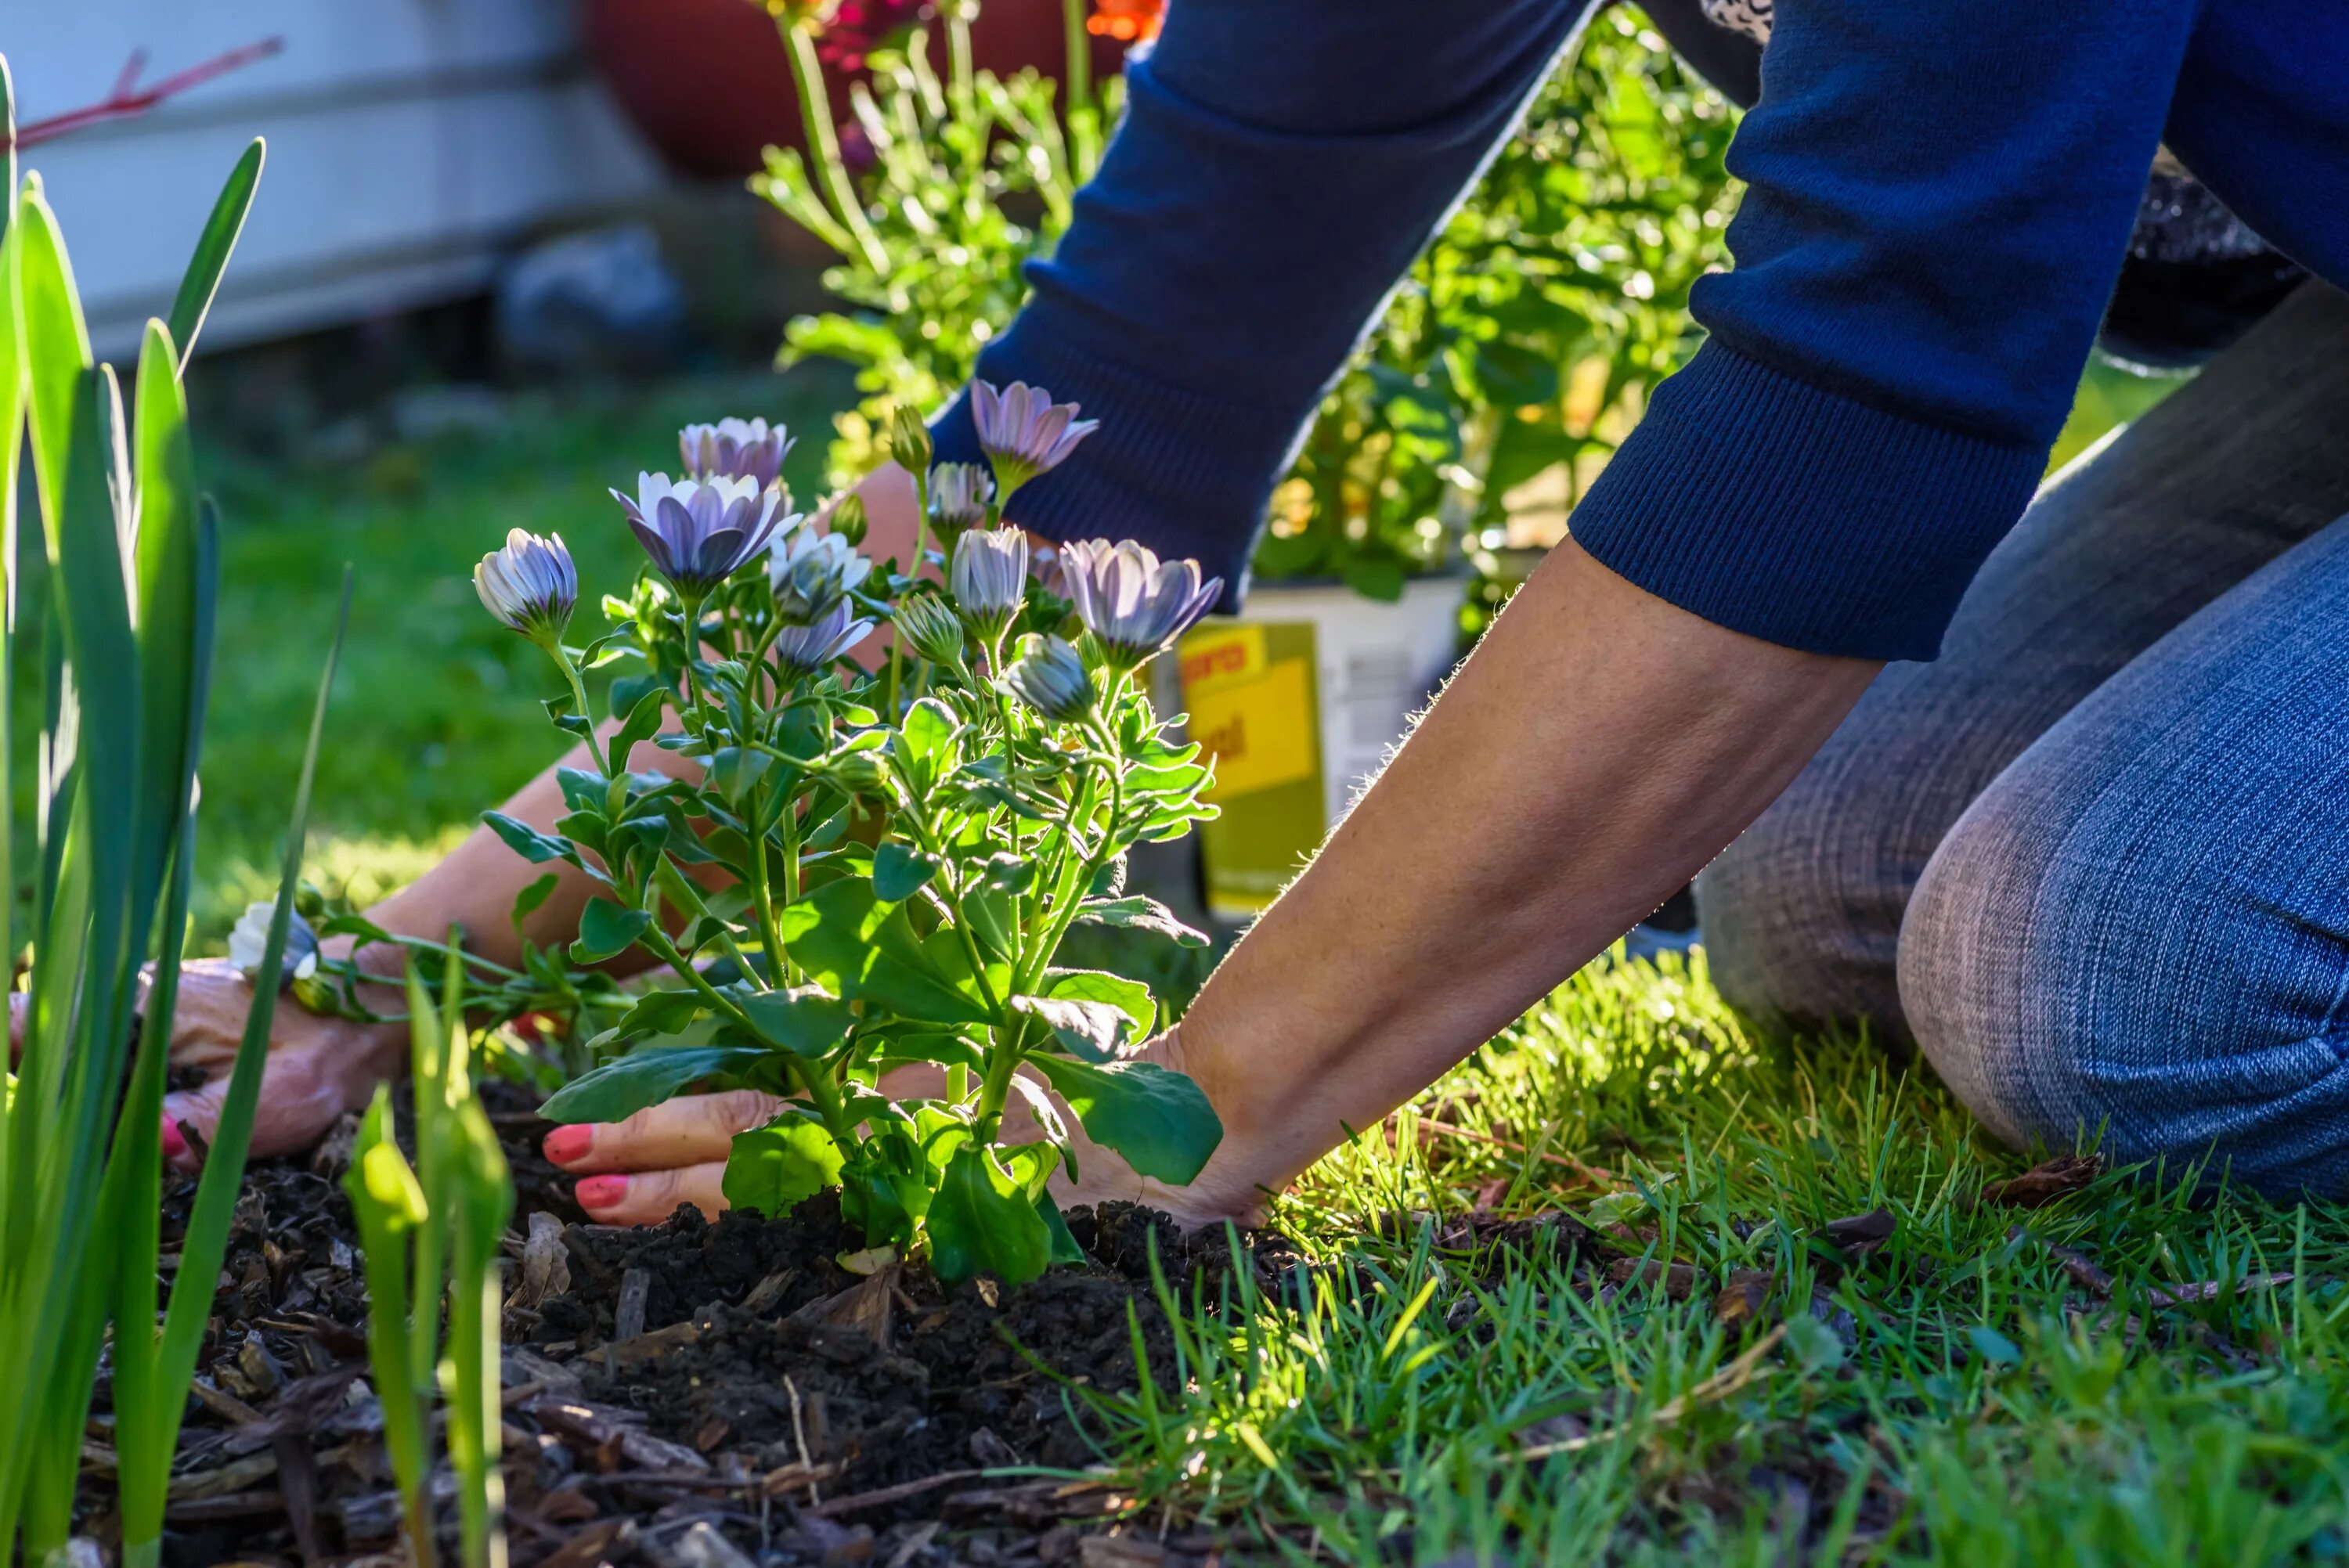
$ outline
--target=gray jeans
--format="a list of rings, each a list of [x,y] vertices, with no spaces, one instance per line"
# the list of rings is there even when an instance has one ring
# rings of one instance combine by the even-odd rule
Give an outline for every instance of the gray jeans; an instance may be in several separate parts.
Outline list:
[[[1855,1018],[1916,1045],[1958,1096],[2002,1139],[2067,1149],[2085,1135],[2120,1159],[2213,1160],[2271,1194],[2349,1192],[2349,296],[2311,284],[2117,440],[2044,490],[1969,590],[1938,663],[1890,666],[1787,793],[1699,879],[1697,905],[1715,978],[1733,1004],[1807,1022]]]

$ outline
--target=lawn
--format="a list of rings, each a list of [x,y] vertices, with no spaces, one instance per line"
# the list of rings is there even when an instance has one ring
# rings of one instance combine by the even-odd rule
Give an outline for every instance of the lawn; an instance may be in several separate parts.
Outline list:
[[[1239,1546],[1344,1561],[2145,1563],[2329,1562],[2349,1558],[2349,1233],[2337,1209],[2282,1209],[2236,1192],[2195,1198],[2191,1172],[2108,1172],[2035,1210],[1982,1198],[2031,1161],[1992,1147],[1944,1092],[1863,1040],[1784,1040],[1737,1018],[1709,987],[1700,954],[1687,963],[1599,962],[1408,1110],[1317,1167],[1275,1215],[1317,1266],[1222,1308],[1189,1302],[1179,1394],[1114,1401],[1083,1389],[1105,1451],[1156,1519],[1204,1522]],[[291,467],[208,452],[228,531],[216,707],[207,750],[199,944],[211,946],[243,900],[265,888],[342,562],[358,562],[349,659],[329,725],[311,874],[364,902],[410,876],[549,758],[544,661],[478,609],[469,568],[511,525],[564,533],[588,581],[616,582],[636,551],[604,486],[670,461],[677,423],[733,411],[782,417],[812,431],[792,470],[806,499],[832,384],[758,377],[510,401],[495,429],[399,442]]]
[[[1111,1451],[1145,1496],[1174,1511],[1339,1560],[1621,1563],[2258,1563],[2349,1558],[2349,1229],[2340,1208],[2278,1208],[2237,1192],[2193,1202],[2189,1173],[2110,1172],[2037,1210],[1982,1201],[1982,1189],[2029,1163],[1990,1144],[1947,1093],[1862,1040],[1774,1039],[1736,1018],[1713,991],[1697,960],[1595,965],[1395,1119],[1322,1161],[1275,1218],[1326,1264],[1307,1286],[1220,1313],[1194,1308],[1184,1397],[1110,1407]],[[1492,1240],[1499,1222],[1564,1212],[1630,1255],[1576,1267],[1547,1243]]]

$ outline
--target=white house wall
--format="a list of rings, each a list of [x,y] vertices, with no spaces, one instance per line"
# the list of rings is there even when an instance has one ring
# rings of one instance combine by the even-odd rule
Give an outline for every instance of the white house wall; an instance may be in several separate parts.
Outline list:
[[[657,165],[612,109],[578,54],[571,0],[48,0],[14,6],[0,34],[16,84],[20,124],[104,99],[133,48],[147,49],[149,82],[262,37],[283,36],[285,51],[185,94],[136,119],[93,127],[27,152],[63,222],[100,353],[122,356],[147,316],[166,313],[184,260],[226,172],[251,136],[266,136],[270,150],[260,196],[205,335],[206,348],[334,325],[478,290],[506,250],[530,232],[625,203],[658,182]]]

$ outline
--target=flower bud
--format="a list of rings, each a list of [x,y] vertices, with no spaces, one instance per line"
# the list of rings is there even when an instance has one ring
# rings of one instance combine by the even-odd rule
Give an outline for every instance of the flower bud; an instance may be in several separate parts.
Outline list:
[[[995,486],[986,469],[977,464],[941,463],[930,471],[928,482],[929,520],[934,532],[942,542],[949,543],[968,529],[986,525]]]
[[[1047,719],[1063,723],[1080,722],[1091,715],[1096,700],[1092,680],[1076,649],[1057,636],[1030,634],[1021,640],[1019,658],[1008,668],[1002,684],[1020,700]]]
[[[836,498],[819,516],[818,521],[824,523],[830,532],[846,540],[853,545],[861,545],[866,536],[868,522],[864,503],[857,493],[848,492]]]
[[[503,624],[543,646],[556,646],[576,606],[578,585],[574,562],[558,534],[541,538],[517,527],[510,531],[505,547],[483,556],[473,576],[480,600]]]
[[[895,617],[899,636],[911,650],[930,663],[957,669],[962,667],[966,636],[964,625],[946,602],[934,594],[919,593],[901,601],[895,607]]]
[[[1024,532],[1017,528],[971,530],[963,533],[955,543],[948,577],[957,612],[980,643],[992,647],[1018,614],[1024,598],[1028,569],[1028,547]]]
[[[901,403],[895,408],[891,428],[892,455],[898,465],[911,474],[921,474],[930,467],[933,452],[932,442],[925,424],[909,405]]]

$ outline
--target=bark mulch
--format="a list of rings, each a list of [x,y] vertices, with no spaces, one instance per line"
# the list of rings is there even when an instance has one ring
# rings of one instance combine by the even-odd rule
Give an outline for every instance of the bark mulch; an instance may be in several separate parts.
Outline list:
[[[1012,1290],[984,1279],[948,1292],[920,1268],[892,1264],[861,1274],[841,1264],[860,1245],[827,1195],[781,1220],[731,1213],[710,1224],[688,1209],[656,1229],[591,1225],[535,1147],[545,1128],[518,1092],[492,1085],[489,1097],[519,1191],[510,1237],[503,1374],[509,1539],[516,1568],[730,1568],[1070,1564],[1093,1568],[1188,1568],[1221,1555],[1214,1537],[1158,1528],[1099,1470],[1081,1395],[1135,1387],[1137,1336],[1152,1377],[1171,1386],[1174,1348],[1152,1282],[1152,1253],[1177,1290],[1222,1287],[1234,1261],[1224,1236],[1183,1237],[1163,1215],[1117,1203],[1068,1216],[1092,1261]],[[338,1181],[350,1150],[348,1129],[303,1161],[260,1161],[249,1171],[183,1437],[167,1519],[166,1563],[388,1564],[403,1557],[364,1340],[366,1301],[354,1227]],[[110,1404],[104,1373],[85,1456],[86,1531],[109,1541]],[[1270,1233],[1245,1238],[1246,1264],[1266,1281],[1298,1264],[1294,1248]],[[166,1269],[190,1194],[166,1206]],[[444,1496],[444,1550],[453,1550],[453,1503]]]

